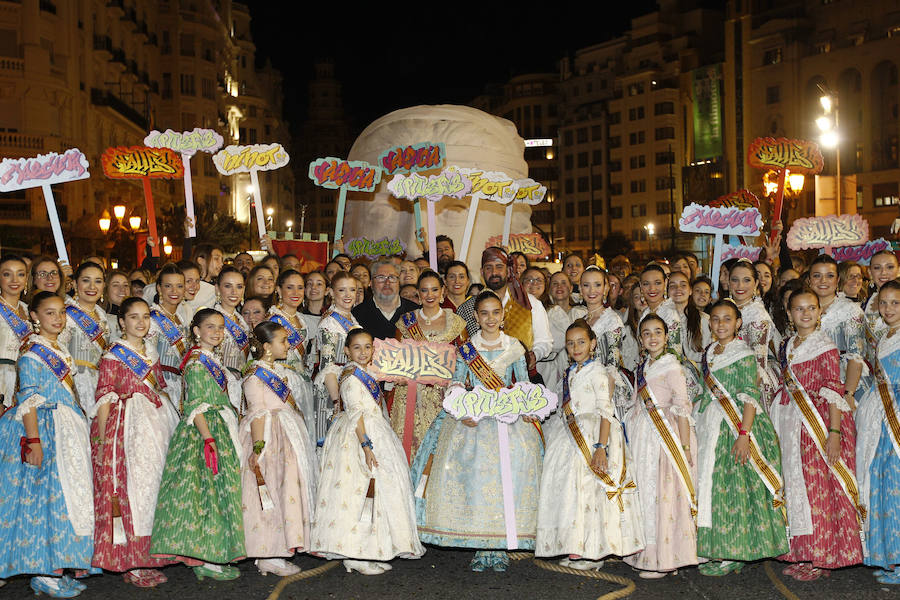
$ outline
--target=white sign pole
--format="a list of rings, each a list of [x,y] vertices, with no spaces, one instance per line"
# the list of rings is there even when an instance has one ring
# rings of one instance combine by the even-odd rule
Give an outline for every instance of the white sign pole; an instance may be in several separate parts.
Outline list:
[[[717,233],[715,237],[711,277],[713,285],[713,295],[718,297],[719,277],[723,245],[723,234]]]
[[[66,249],[53,194],[49,184],[43,184],[42,188],[51,227],[60,263],[65,264],[69,264],[69,260]]]
[[[463,238],[458,259],[463,262],[466,262],[474,225],[474,222],[478,207],[479,199],[477,196],[473,196],[470,201],[470,205]]]
[[[510,234],[512,213],[514,204],[512,202],[507,205],[505,214],[503,235],[502,240],[502,244],[504,247],[508,247]]]
[[[251,181],[255,202],[254,202],[258,228],[259,238],[263,238],[266,234],[264,219],[264,212],[262,206],[261,192],[256,169],[251,169],[250,172]]]
[[[192,238],[196,237],[196,227],[192,187],[192,179],[190,163],[191,155],[185,153],[181,154],[184,170],[184,179],[185,201],[186,215],[190,223],[188,231],[188,237]]]

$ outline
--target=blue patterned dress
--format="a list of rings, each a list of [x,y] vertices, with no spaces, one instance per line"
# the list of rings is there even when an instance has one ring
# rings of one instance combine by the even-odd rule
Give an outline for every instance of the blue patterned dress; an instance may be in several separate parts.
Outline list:
[[[0,554],[0,579],[19,574],[58,575],[62,569],[90,570],[93,551],[94,516],[88,423],[71,387],[60,382],[51,369],[30,349],[18,359],[19,388],[16,405],[0,418]],[[36,467],[21,461],[20,439],[26,435],[22,419],[32,409],[36,409],[39,434],[43,453],[42,464]],[[50,348],[72,368],[73,362],[66,349],[54,348],[48,339],[35,335],[29,339]]]

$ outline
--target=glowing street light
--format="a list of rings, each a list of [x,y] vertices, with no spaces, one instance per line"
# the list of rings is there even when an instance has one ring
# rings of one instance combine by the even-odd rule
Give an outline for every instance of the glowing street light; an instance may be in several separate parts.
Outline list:
[[[292,231],[293,223],[293,221],[291,220],[287,220],[285,224],[287,228],[287,231]]]
[[[123,205],[117,205],[113,207],[114,214],[117,220],[121,221],[125,214],[127,208]]]
[[[140,229],[142,218],[138,215],[133,215],[129,217],[129,225],[132,231],[135,232]]]
[[[111,220],[108,215],[109,214],[104,213],[104,215],[100,217],[98,222],[101,230],[104,235],[108,233],[111,225]]]
[[[789,173],[787,179],[788,177],[788,184],[793,192],[799,194],[802,190],[805,180],[804,175],[799,173]]]

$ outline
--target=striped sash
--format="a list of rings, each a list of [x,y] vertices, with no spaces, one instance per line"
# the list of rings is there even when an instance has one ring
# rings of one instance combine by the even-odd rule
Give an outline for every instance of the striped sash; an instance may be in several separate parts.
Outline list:
[[[880,362],[876,357],[874,364],[874,374],[876,379],[878,392],[881,399],[889,434],[891,437],[892,444],[896,455],[900,459],[900,414],[898,414],[898,406],[892,390],[891,384],[887,379],[886,375]]]
[[[280,377],[274,372],[257,363],[253,372],[253,374],[259,379],[274,393],[284,402],[291,406],[292,408],[297,409],[296,403],[288,386],[285,380]]]
[[[47,346],[34,342],[24,352],[30,352],[39,358],[54,374],[60,382],[67,386],[69,390],[77,400],[76,390],[70,367],[65,360],[58,355],[54,350]]]

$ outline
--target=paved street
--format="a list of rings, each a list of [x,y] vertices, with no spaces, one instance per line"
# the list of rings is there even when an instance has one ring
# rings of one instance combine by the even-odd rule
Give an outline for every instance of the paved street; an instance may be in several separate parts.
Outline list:
[[[340,565],[321,575],[287,585],[279,595],[279,600],[324,599],[442,599],[593,600],[618,588],[617,584],[543,570],[526,560],[513,563],[507,573],[471,573],[467,567],[472,552],[441,550],[429,546],[426,555],[418,561],[393,561],[394,570],[382,576],[366,577],[355,573],[347,574]],[[900,588],[879,585],[867,568],[845,569],[820,582],[800,583],[781,575],[782,564],[770,562],[771,570],[786,587],[783,594],[769,578],[764,563],[749,565],[740,574],[719,578],[702,577],[695,568],[658,581],[642,581],[628,566],[617,562],[607,565],[606,572],[632,578],[638,587],[628,598],[635,600],[690,598],[709,600],[822,600],[891,600],[900,597]],[[86,580],[89,587],[79,598],[160,600],[164,598],[226,600],[266,600],[279,581],[274,576],[260,577],[251,560],[241,563],[242,577],[234,582],[198,582],[187,568],[179,566],[164,569],[170,581],[157,589],[141,590],[124,583],[121,577],[109,574]],[[17,578],[0,589],[0,599],[8,600],[33,597],[26,578]],[[326,562],[303,555],[295,561],[305,569],[312,569]]]

